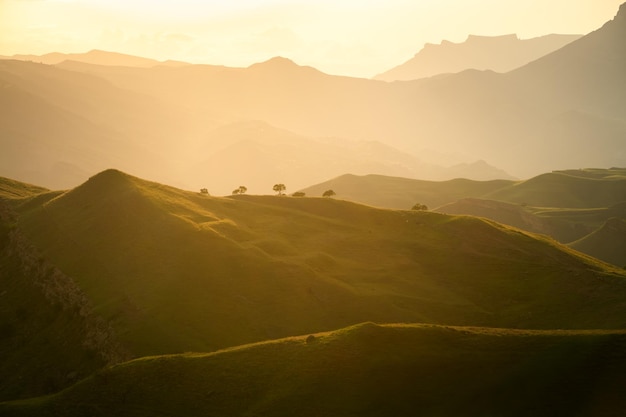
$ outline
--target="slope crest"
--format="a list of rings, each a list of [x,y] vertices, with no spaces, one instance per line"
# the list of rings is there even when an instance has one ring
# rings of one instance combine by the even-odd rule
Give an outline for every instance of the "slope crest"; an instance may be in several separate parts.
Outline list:
[[[624,349],[626,338],[623,332],[536,332],[423,325],[378,325],[368,323],[327,333],[272,341],[227,350],[211,354],[191,354],[143,358],[110,368],[57,395],[28,402],[0,405],[2,415],[54,415],[60,413],[67,416],[92,415],[255,415],[272,416],[299,415],[370,416],[459,415],[475,417],[488,415],[529,416],[577,415],[582,416],[607,416],[626,408],[619,382],[626,368]]]

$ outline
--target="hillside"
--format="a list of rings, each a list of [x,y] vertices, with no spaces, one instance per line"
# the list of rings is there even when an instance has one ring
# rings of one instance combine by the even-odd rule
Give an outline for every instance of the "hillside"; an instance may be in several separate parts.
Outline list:
[[[606,207],[626,201],[626,168],[612,168],[610,169],[589,169],[556,171],[540,175],[506,188],[500,189],[484,196],[487,198],[539,207],[584,208],[593,208]]]
[[[167,415],[204,416],[208,415],[319,416],[416,416],[475,416],[496,415],[519,416],[614,416],[626,412],[626,401],[621,390],[626,370],[626,335],[622,332],[512,331],[508,330],[418,325],[381,326],[367,323],[332,332],[308,337],[297,337],[235,348],[208,354],[191,354],[143,358],[107,369],[54,396],[21,402],[0,404],[0,413],[5,416],[74,416],[95,415],[138,416]]]
[[[525,40],[521,40],[514,34],[501,36],[482,36],[470,35],[463,43],[455,43],[443,40],[439,45],[427,44],[413,57],[404,63],[374,77],[374,79],[386,81],[409,80],[435,76],[440,74],[457,73],[468,69],[487,70],[498,72],[508,72],[529,63],[570,43],[581,37],[580,35],[558,35],[554,34]]]
[[[626,223],[625,216],[618,218],[610,218],[597,230],[581,239],[571,243],[569,246],[584,253],[588,254],[609,263],[620,266],[626,266]]]
[[[608,301],[622,292],[622,275],[553,243],[478,219],[417,212],[383,210],[332,199],[241,195],[235,198],[216,198],[179,190],[110,170],[97,175],[83,185],[57,197],[24,206],[18,225],[49,260],[75,279],[93,303],[96,311],[110,321],[124,344],[138,355],[188,351],[204,351],[253,341],[336,328],[366,320],[384,322],[409,321],[513,327],[568,328],[622,326],[621,316],[608,313],[622,306]],[[577,304],[590,288],[596,288],[583,309]],[[562,312],[573,310],[564,322]],[[598,278],[607,284],[596,289]],[[541,311],[541,316],[522,312]],[[456,262],[448,262],[452,253]]]
[[[535,207],[492,200],[467,198],[436,208],[437,212],[454,215],[470,215],[483,217],[530,232],[548,235],[562,243],[569,243],[582,238],[597,230],[608,220],[613,217],[626,218],[626,204],[622,203],[613,205],[605,208],[581,209]],[[583,250],[582,252],[595,256],[593,253]]]
[[[102,367],[129,358],[128,354],[118,343],[109,325],[93,312],[92,305],[74,281],[42,256],[41,252],[32,246],[16,226],[17,220],[7,201],[0,200],[0,324],[0,401],[41,395],[60,390],[91,374]],[[20,197],[35,190],[34,186],[13,183],[13,190]]]
[[[356,202],[373,206],[397,209],[409,209],[416,203],[424,204],[431,208],[435,208],[455,201],[462,198],[479,197],[516,183],[510,180],[475,181],[461,178],[445,181],[429,181],[379,175],[366,175],[360,176],[348,174],[308,187],[301,190],[310,196],[321,196],[325,190],[332,189],[337,193],[337,198]]]
[[[514,328],[616,329],[626,327],[626,276],[621,268],[612,268],[549,240],[481,219],[417,211],[379,209],[336,199],[243,195],[217,198],[136,178],[116,170],[106,170],[67,192],[47,192],[11,202],[3,225],[7,238],[2,255],[3,283],[13,296],[0,325],[10,330],[5,341],[15,353],[0,361],[0,369],[9,372],[0,379],[7,382],[0,398],[14,398],[51,392],[105,363],[117,363],[122,358],[196,351],[203,352],[264,340],[331,330],[365,321],[387,322],[417,322]],[[26,308],[35,322],[18,328],[33,329],[33,333],[15,333],[26,300],[43,297],[48,300]],[[56,323],[69,333],[60,340],[48,331],[38,330],[57,314],[63,315]],[[38,374],[64,374],[43,390]],[[81,358],[86,345],[91,359],[78,363],[62,359],[67,354]],[[44,352],[31,350],[37,346],[52,346]],[[56,353],[60,342],[69,344],[61,353]],[[28,370],[16,373],[16,363]],[[10,382],[21,376],[19,385]]]
[[[25,183],[7,178],[0,177],[0,198],[11,199],[30,196],[34,195],[48,191],[47,189],[42,187],[30,184]]]
[[[325,190],[333,189],[339,198],[385,208],[407,209],[419,202],[438,212],[457,215],[470,215],[484,217],[531,232],[549,235],[563,243],[573,242],[596,230],[612,217],[624,218],[626,214],[624,203],[626,199],[626,171],[622,168],[605,169],[583,169],[556,171],[540,175],[524,181],[469,181],[465,179],[446,181],[424,181],[373,175],[362,176],[346,175],[303,189],[307,195],[321,195]]]

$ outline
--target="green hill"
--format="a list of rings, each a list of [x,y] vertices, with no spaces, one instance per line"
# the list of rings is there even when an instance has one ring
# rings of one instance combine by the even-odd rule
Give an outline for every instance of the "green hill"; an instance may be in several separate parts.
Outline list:
[[[530,232],[548,235],[562,243],[572,242],[588,235],[600,227],[609,219],[613,217],[626,218],[626,202],[603,208],[576,209],[535,207],[492,200],[467,198],[436,208],[437,212],[454,215],[470,215],[483,217]],[[583,251],[584,252],[593,255],[591,252]]]
[[[121,364],[102,371],[67,390],[53,396],[21,402],[0,404],[0,413],[4,416],[133,416],[311,416],[497,416],[612,416],[626,413],[626,401],[622,390],[626,368],[626,333],[612,332],[519,331],[423,325],[378,325],[367,323],[328,333],[285,339],[245,346],[212,353],[149,357]]]
[[[538,207],[583,208],[593,208],[606,207],[626,201],[626,169],[620,168],[613,168],[609,169],[592,169],[556,171],[544,174],[482,196],[485,198]]]
[[[33,247],[16,226],[17,220],[8,203],[0,200],[0,400],[31,397],[57,391],[91,374],[101,367],[129,358],[126,352],[117,342],[109,325],[94,313],[90,302],[74,281],[46,259]],[[18,183],[9,183],[16,186],[14,194],[19,195],[25,190],[38,191],[34,186],[21,187]]]
[[[7,226],[20,233],[34,257],[63,273],[69,286],[60,286],[58,296],[77,294],[88,302],[88,317],[104,325],[106,337],[92,349],[95,355],[116,362],[115,358],[214,350],[258,341],[336,329],[364,321],[387,322],[419,322],[496,327],[550,329],[626,328],[626,290],[624,270],[598,262],[544,237],[532,235],[482,219],[425,212],[380,209],[334,199],[244,195],[217,198],[146,181],[115,170],[106,170],[71,191],[40,194],[15,204],[15,221]],[[46,311],[35,304],[29,307],[42,316]],[[4,262],[11,261],[11,252],[3,252]],[[54,352],[42,359],[53,362]],[[78,327],[77,337],[85,333]],[[33,355],[33,364],[41,359]]]
[[[11,199],[26,197],[34,195],[48,191],[47,189],[42,187],[13,180],[8,178],[0,177],[0,198]]]
[[[409,209],[418,202],[432,208],[453,202],[462,198],[479,197],[516,183],[510,180],[475,181],[461,178],[447,181],[429,181],[378,175],[370,175],[360,176],[348,174],[308,187],[302,190],[306,195],[315,196],[321,196],[324,191],[331,189],[337,193],[337,198],[374,206],[397,209]]]
[[[626,220],[623,218],[612,218],[606,221],[604,225],[597,230],[581,239],[571,243],[569,246],[575,249],[588,254],[609,263],[620,266],[626,266]]]

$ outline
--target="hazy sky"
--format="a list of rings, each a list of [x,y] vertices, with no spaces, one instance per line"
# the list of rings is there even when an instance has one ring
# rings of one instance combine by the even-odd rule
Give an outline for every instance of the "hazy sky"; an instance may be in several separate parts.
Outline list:
[[[439,43],[444,39],[461,43],[469,34],[484,35],[498,35],[516,33],[523,39],[551,33],[584,34],[596,29],[614,17],[622,0],[271,0],[0,0],[0,55],[10,55],[18,53],[83,52],[93,49],[109,50],[160,59],[174,59],[197,63],[221,64],[231,66],[246,66],[278,55],[287,57],[302,65],[311,65],[327,73],[369,77],[408,60],[427,42]]]

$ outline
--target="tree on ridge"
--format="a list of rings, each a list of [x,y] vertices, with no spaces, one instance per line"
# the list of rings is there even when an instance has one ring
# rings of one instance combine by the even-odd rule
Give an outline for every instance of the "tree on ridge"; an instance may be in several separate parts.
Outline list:
[[[282,184],[276,184],[273,186],[273,190],[278,193],[279,196],[282,196],[284,191],[286,190],[286,186],[285,185],[281,183]]]

